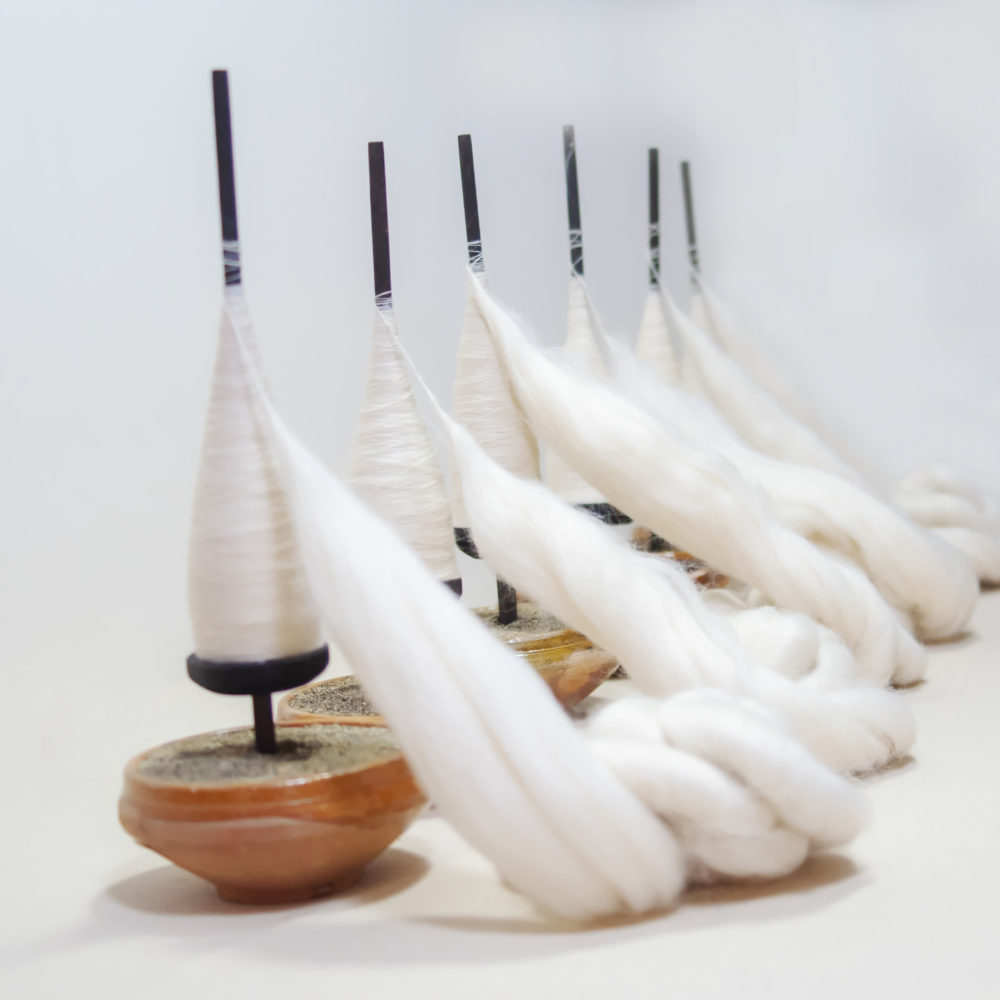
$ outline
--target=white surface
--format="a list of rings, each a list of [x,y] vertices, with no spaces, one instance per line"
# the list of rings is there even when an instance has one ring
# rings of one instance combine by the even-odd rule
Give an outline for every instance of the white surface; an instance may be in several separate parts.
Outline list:
[[[1000,591],[983,598],[971,634],[959,643],[934,648],[929,680],[907,694],[921,733],[914,759],[867,782],[874,808],[872,826],[852,847],[819,859],[786,881],[754,887],[722,887],[689,893],[674,912],[639,920],[579,929],[548,923],[523,900],[501,886],[491,868],[436,818],[419,820],[372,869],[359,890],[349,895],[289,908],[253,909],[220,902],[209,886],[133,844],[117,826],[114,807],[121,764],[159,728],[140,710],[98,730],[94,752],[72,753],[66,736],[73,723],[39,741],[39,719],[65,719],[84,698],[69,687],[51,692],[40,715],[13,718],[14,736],[27,748],[43,743],[40,767],[16,776],[14,824],[25,836],[8,857],[15,888],[3,906],[6,997],[102,996],[298,996],[482,998],[607,997],[756,998],[994,998],[998,976],[996,840],[1000,832],[1000,788],[995,771],[1000,742],[996,705],[1000,694]],[[188,719],[192,729],[220,723],[225,699],[194,698],[179,679],[153,696],[163,715]],[[42,781],[57,772],[63,780],[60,798]]]

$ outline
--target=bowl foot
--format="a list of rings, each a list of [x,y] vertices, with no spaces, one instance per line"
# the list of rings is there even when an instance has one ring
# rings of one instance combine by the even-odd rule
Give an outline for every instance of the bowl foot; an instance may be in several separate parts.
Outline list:
[[[219,897],[229,902],[247,905],[285,905],[306,902],[310,900],[343,891],[355,885],[361,878],[366,868],[362,868],[349,872],[332,881],[314,885],[274,886],[220,885],[216,886]]]

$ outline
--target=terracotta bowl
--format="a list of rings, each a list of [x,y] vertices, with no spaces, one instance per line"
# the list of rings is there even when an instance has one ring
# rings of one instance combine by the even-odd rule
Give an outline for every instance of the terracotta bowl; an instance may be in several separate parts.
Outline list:
[[[617,660],[579,632],[560,627],[553,629],[541,629],[529,634],[518,634],[497,629],[496,634],[535,668],[564,707],[571,708],[578,704],[614,673],[617,667]],[[331,721],[360,725],[384,725],[384,719],[370,705],[361,709],[367,714],[352,714],[339,706],[344,695],[353,703],[361,693],[357,680],[351,676],[343,676],[314,683],[286,694],[278,704],[277,717],[281,722]],[[482,618],[495,613],[495,609],[476,609]]]
[[[126,766],[118,813],[123,827],[133,838],[185,869],[213,883],[224,900],[256,904],[296,902],[344,889],[358,879],[366,865],[393,843],[426,803],[398,749],[372,749],[366,762],[346,762],[343,767],[320,761],[315,772],[259,778],[212,776],[210,780],[165,777],[150,764],[164,755],[187,756],[200,751],[186,749],[208,739],[241,739],[251,731],[242,728],[175,741],[137,755]],[[343,734],[315,734],[316,724],[277,727],[279,750],[317,739],[341,739]],[[250,735],[248,752],[233,751],[247,757],[256,754]],[[353,729],[339,724],[337,730]]]

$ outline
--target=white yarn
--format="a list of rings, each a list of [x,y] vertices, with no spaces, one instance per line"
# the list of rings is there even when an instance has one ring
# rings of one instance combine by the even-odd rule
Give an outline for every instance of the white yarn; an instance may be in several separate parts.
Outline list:
[[[627,396],[659,419],[673,436],[716,451],[730,459],[748,482],[759,487],[774,501],[776,512],[787,527],[821,545],[833,548],[860,564],[888,601],[909,616],[918,635],[926,639],[942,639],[956,635],[968,624],[978,599],[978,579],[966,557],[857,484],[817,468],[781,461],[752,450],[707,403],[661,382],[635,359],[623,344],[607,342],[617,385]],[[708,339],[700,330],[692,329],[689,342]],[[688,319],[678,315],[679,322],[694,327]]]
[[[516,587],[529,593],[562,620],[617,656],[644,692],[660,697],[703,686],[721,687],[735,695],[754,694],[784,718],[795,735],[824,762],[839,770],[860,771],[883,765],[910,747],[913,737],[913,721],[898,696],[857,680],[857,669],[842,643],[835,639],[823,649],[839,661],[817,671],[817,682],[810,687],[782,675],[802,673],[802,663],[769,664],[777,673],[755,664],[741,647],[739,632],[702,603],[697,589],[682,568],[673,562],[639,554],[618,540],[608,527],[566,505],[540,484],[517,479],[489,460],[462,428],[450,425],[456,464],[463,481],[472,531],[482,558]],[[802,656],[803,631],[812,640],[810,654],[820,656],[820,631],[807,619],[787,613],[776,629],[774,608],[735,614],[744,621],[764,614],[770,638],[795,638],[783,649],[787,660]]]
[[[637,356],[641,359],[662,379],[669,384],[677,384],[680,380],[680,367],[677,349],[668,326],[662,297],[658,289],[650,288],[647,292],[635,349]]]
[[[685,358],[689,368],[686,385],[698,384],[734,427],[754,447],[767,454],[827,470],[888,495],[915,521],[928,527],[971,560],[981,581],[1000,584],[1000,520],[996,500],[955,472],[936,466],[914,473],[896,488],[881,486],[874,475],[866,475],[857,461],[847,462],[828,442],[831,435],[773,362],[740,329],[728,309],[700,279],[699,290],[692,303],[693,323],[682,316],[678,325],[686,350]],[[719,350],[700,331],[699,324],[716,338],[726,353]]]
[[[573,273],[570,282],[567,317],[567,332],[564,350],[571,364],[599,379],[607,374],[606,360],[604,356],[601,324],[594,308],[583,278]]]
[[[456,380],[454,385],[453,412],[489,456],[504,468],[520,478],[537,479],[540,475],[538,444],[523,414],[515,401],[506,375],[501,366],[475,299],[470,292],[466,302],[462,332],[459,344]],[[455,525],[468,527],[462,499],[460,479],[453,477],[451,491]]]
[[[570,281],[566,339],[564,349],[568,363],[578,369],[599,378],[606,374],[605,362],[602,356],[599,335],[599,325],[582,277],[573,272]],[[605,499],[598,490],[565,461],[557,451],[548,448],[545,456],[544,481],[552,491],[570,503],[603,503]]]
[[[350,484],[359,496],[390,523],[439,580],[452,580],[460,577],[455,556],[451,514],[440,465],[420,415],[388,311],[376,307],[373,326],[371,354],[365,395],[350,459]]]
[[[197,655],[207,660],[249,662],[311,652],[322,645],[318,617],[306,579],[269,435],[258,421],[243,373],[240,343],[256,356],[257,347],[241,286],[228,287],[221,319],[192,520],[189,560],[189,601]]]
[[[870,680],[908,682],[919,678],[925,667],[925,652],[907,631],[861,571],[842,557],[822,551],[780,523],[767,499],[747,484],[726,458],[676,441],[657,420],[615,392],[556,366],[528,342],[515,322],[477,284],[475,293],[521,406],[538,434],[607,495],[608,500],[657,532],[719,570],[758,588],[777,606],[805,612],[845,637]]]
[[[856,789],[821,765],[790,737],[772,729],[759,707],[712,692],[693,692],[650,709],[635,709],[649,723],[641,734],[621,733],[604,720],[594,751],[581,739],[540,678],[432,580],[420,562],[391,529],[337,482],[288,430],[265,396],[250,352],[246,350],[244,376],[281,452],[309,577],[325,623],[390,723],[418,780],[460,832],[495,862],[507,883],[559,914],[583,918],[624,910],[640,912],[670,904],[691,874],[777,875],[792,870],[811,847],[846,841],[860,829],[866,811]],[[688,778],[678,801],[655,777],[672,770]],[[719,809],[727,794],[744,805],[727,824]]]

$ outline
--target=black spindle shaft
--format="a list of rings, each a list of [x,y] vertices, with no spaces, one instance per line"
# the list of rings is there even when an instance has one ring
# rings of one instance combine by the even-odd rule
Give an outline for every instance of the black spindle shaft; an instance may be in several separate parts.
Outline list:
[[[458,138],[459,156],[469,265],[476,274],[485,274],[475,172],[471,136],[463,133]],[[498,576],[496,582],[498,606],[498,620],[500,624],[509,624],[518,618],[516,590]],[[455,528],[456,543],[461,550],[474,558],[480,558],[467,528]]]
[[[692,273],[692,279],[696,284],[696,279],[700,269],[697,241],[696,237],[693,198],[689,162],[684,160],[681,164],[682,185],[684,202],[688,255]]]
[[[227,70],[215,70],[212,75],[219,191],[220,214],[225,284],[229,286],[241,284],[241,274],[237,219],[234,162],[229,94]]]
[[[509,624],[518,618],[516,589],[497,576],[498,614],[498,622],[503,625]]]
[[[369,162],[370,202],[374,282],[374,290],[377,303],[382,307],[391,306],[391,280],[384,148],[382,142],[370,142],[368,146]]]
[[[474,272],[480,273],[484,272],[484,264],[472,143],[470,134],[458,135],[459,156],[469,265]]]
[[[648,151],[648,183],[649,187],[648,206],[649,252],[649,278],[650,288],[659,289],[660,251],[659,178],[658,149],[651,147]]]
[[[275,727],[272,710],[271,692],[261,692],[252,694],[253,705],[255,738],[256,749],[260,752],[272,754],[277,752]]]
[[[572,125],[566,125],[563,130],[564,159],[566,184],[571,267],[576,274],[582,276],[584,272],[582,233],[575,139],[575,133]]]

